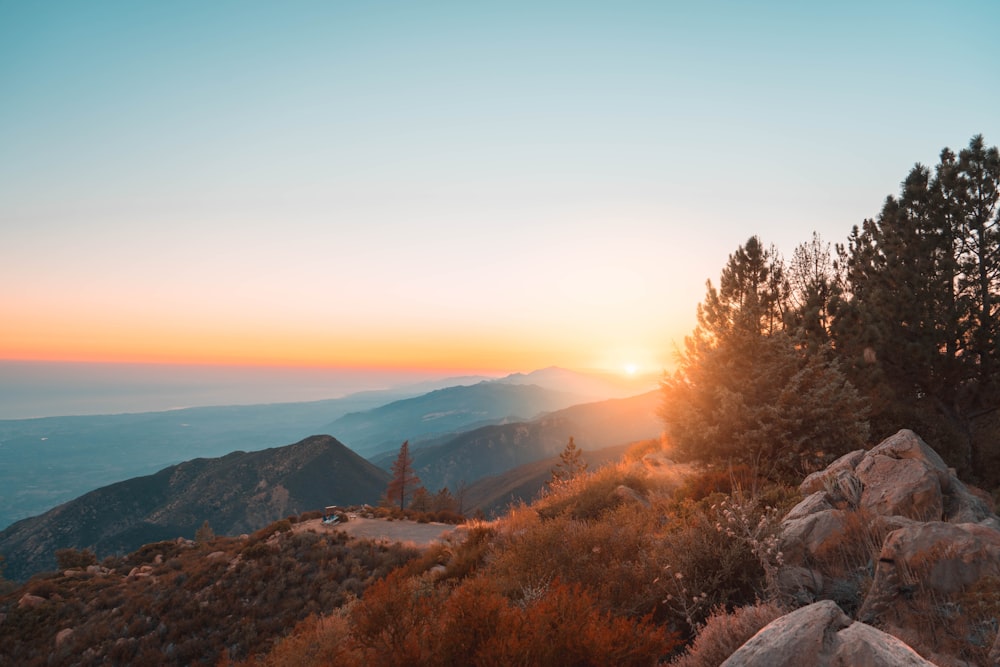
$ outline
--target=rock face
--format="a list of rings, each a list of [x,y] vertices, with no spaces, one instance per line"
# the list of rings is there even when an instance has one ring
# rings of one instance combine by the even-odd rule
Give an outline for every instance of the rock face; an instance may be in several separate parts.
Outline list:
[[[1000,577],[1000,531],[980,524],[952,524],[944,522],[931,522],[908,526],[890,533],[882,548],[873,583],[859,615],[860,620],[870,622],[881,619],[896,623],[901,622],[900,611],[894,603],[902,591],[908,592],[918,588],[942,598],[955,595],[989,577]]]
[[[962,596],[974,592],[990,597],[1000,581],[1000,520],[986,503],[961,483],[936,452],[911,431],[902,430],[867,452],[860,450],[841,457],[826,469],[807,477],[799,487],[805,498],[783,518],[781,548],[786,567],[778,579],[785,593],[802,604],[822,598],[835,600],[864,623],[875,624],[929,652],[951,653],[956,645],[992,645],[996,631],[992,618],[975,619],[962,609]],[[920,629],[929,623],[943,626],[947,640],[924,641]],[[947,609],[959,609],[964,627],[945,619]],[[856,664],[873,664],[858,658]]]
[[[824,470],[808,476],[799,487],[805,498],[783,520],[782,550],[787,564],[801,566],[842,539],[852,513],[862,512],[874,527],[887,532],[929,522],[945,522],[951,524],[974,524],[1000,533],[1000,519],[950,471],[939,455],[910,430],[901,430],[868,452],[860,450],[845,455]]]
[[[873,627],[857,622],[852,622],[834,602],[827,600],[806,606],[777,619],[765,627],[722,663],[722,667],[800,667],[806,664],[818,667],[904,667],[933,666],[903,642]]]

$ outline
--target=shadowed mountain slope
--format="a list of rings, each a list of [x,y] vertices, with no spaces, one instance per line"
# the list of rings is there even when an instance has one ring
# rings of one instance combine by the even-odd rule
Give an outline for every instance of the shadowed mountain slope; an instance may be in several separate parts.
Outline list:
[[[338,399],[301,403],[187,408],[160,412],[39,418],[20,420],[0,420],[0,530],[20,519],[35,516],[94,489],[137,476],[149,475],[166,467],[199,457],[218,457],[237,450],[252,451],[297,441],[315,433],[325,433],[323,425],[344,414],[368,409],[417,394],[394,390],[366,392]]]
[[[256,530],[279,518],[334,504],[376,503],[388,481],[388,474],[355,454],[331,436],[313,436],[292,445],[252,452],[234,452],[221,458],[193,460],[163,469],[154,475],[134,478],[95,490],[38,516],[17,522],[0,533],[0,552],[7,558],[5,576],[18,580],[55,566],[54,552],[63,547],[91,548],[100,556],[131,551],[146,543],[183,536],[190,538],[206,519],[217,533],[231,535]]]
[[[503,421],[528,419],[542,413],[567,407],[582,400],[577,395],[531,385],[508,384],[497,382],[482,382],[471,386],[456,386],[438,390],[416,397],[393,402],[367,411],[348,414],[325,426],[323,430],[332,433],[353,450],[364,456],[372,456],[384,452],[397,450],[403,441],[457,433],[479,425]]]
[[[414,469],[426,487],[432,491],[445,486],[455,490],[463,483],[469,484],[485,476],[495,475],[519,466],[559,455],[572,435],[577,446],[585,452],[657,437],[663,427],[655,412],[660,400],[660,392],[654,391],[638,396],[577,405],[541,416],[531,421],[485,426],[438,442],[413,449]],[[388,455],[375,461],[387,467],[391,464],[393,456]]]

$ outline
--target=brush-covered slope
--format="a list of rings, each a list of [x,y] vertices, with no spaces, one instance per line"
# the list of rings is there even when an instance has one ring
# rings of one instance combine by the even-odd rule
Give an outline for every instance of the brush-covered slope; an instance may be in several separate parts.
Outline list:
[[[6,557],[6,577],[18,580],[55,566],[54,552],[61,548],[90,548],[100,556],[131,551],[146,543],[183,536],[190,538],[206,519],[218,534],[237,534],[256,530],[279,518],[332,504],[375,503],[387,485],[388,474],[355,454],[331,436],[313,436],[292,445],[252,452],[236,452],[215,459],[197,459],[164,469],[152,475],[130,479],[95,490],[38,516],[17,522],[0,533],[0,553]]]
[[[529,503],[536,498],[552,477],[552,471],[560,463],[559,456],[554,456],[520,466],[499,474],[482,478],[467,487],[463,495],[464,508],[467,513],[480,509],[488,518],[503,515],[510,506],[521,501]],[[620,460],[630,448],[631,444],[623,444],[596,450],[583,451],[581,455],[590,470],[594,470],[603,465]]]

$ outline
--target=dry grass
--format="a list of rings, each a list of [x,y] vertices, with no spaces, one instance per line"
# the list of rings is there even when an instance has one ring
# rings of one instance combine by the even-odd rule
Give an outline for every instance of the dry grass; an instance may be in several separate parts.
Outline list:
[[[712,613],[701,627],[697,635],[686,651],[669,663],[674,667],[717,667],[760,630],[774,620],[785,614],[787,610],[775,602],[759,602],[753,605],[744,606],[728,612],[722,607],[715,608]]]

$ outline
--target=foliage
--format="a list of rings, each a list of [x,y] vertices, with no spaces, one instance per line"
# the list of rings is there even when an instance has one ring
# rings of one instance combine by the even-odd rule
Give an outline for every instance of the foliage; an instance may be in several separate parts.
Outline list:
[[[1000,390],[996,377],[1000,323],[1000,154],[996,147],[988,148],[978,135],[957,156],[946,147],[933,171],[917,163],[905,178],[898,196],[888,197],[877,219],[870,219],[853,229],[846,245],[837,248],[846,272],[846,294],[834,307],[833,339],[847,361],[852,380],[872,397],[878,435],[896,430],[900,417],[923,416],[926,425],[907,422],[929,437],[933,432],[943,451],[965,474],[982,475],[982,450],[977,446],[976,431],[983,416],[995,411]]]
[[[868,433],[864,401],[840,370],[829,345],[811,353],[798,345],[787,333],[779,332],[747,343],[711,345],[688,338],[688,350],[675,374],[664,379],[662,386],[664,397],[661,412],[675,455],[688,459],[746,464],[768,476],[788,480],[800,479],[803,474],[819,469],[844,453],[864,446]]]
[[[400,510],[406,509],[406,499],[420,487],[420,480],[412,469],[413,461],[409,453],[409,446],[408,441],[403,441],[399,453],[391,468],[392,478],[389,483],[386,492],[386,497],[392,505],[398,501]]]
[[[582,458],[582,451],[576,445],[573,437],[571,436],[566,446],[560,454],[560,461],[551,472],[551,479],[550,484],[556,484],[567,481],[585,472],[587,468],[587,463]]]
[[[105,560],[96,572],[77,570],[36,576],[22,587],[0,597],[0,613],[7,616],[0,625],[0,664],[39,665],[155,664],[160,665],[212,664],[223,652],[233,660],[269,650],[273,641],[310,615],[326,614],[363,594],[366,587],[417,556],[415,549],[350,539],[340,532],[292,531],[289,520],[283,520],[245,539],[216,537],[211,553],[183,540],[153,543],[123,558]],[[35,607],[18,606],[19,599],[28,591],[44,600]],[[56,648],[55,633],[69,627],[75,631]]]
[[[730,611],[723,607],[716,607],[699,630],[697,636],[684,653],[669,663],[675,667],[717,667],[722,663],[756,633],[772,621],[787,613],[786,609],[776,602],[758,602],[752,605],[743,606]]]

